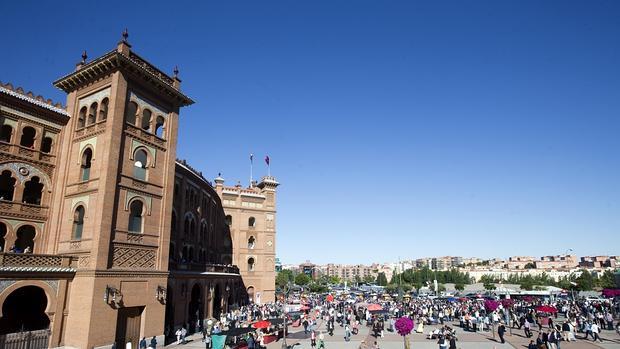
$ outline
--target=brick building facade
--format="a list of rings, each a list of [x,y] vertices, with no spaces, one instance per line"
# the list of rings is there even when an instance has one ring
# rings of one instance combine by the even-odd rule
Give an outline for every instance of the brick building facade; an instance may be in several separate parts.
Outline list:
[[[180,108],[193,103],[180,89],[180,78],[162,72],[135,53],[124,36],[115,49],[89,62],[85,54],[73,72],[57,80],[54,85],[67,93],[67,107],[57,105],[7,84],[0,86],[0,310],[0,337],[21,330],[46,330],[47,347],[84,348],[109,348],[115,341],[120,348],[130,341],[136,349],[139,337],[157,337],[160,345],[164,343],[164,335],[185,324],[217,315],[231,305],[247,303],[248,297],[237,267],[233,265],[233,243],[218,193],[201,175],[183,162],[176,162],[177,128]],[[272,185],[268,180],[262,184],[266,195],[271,196]]]

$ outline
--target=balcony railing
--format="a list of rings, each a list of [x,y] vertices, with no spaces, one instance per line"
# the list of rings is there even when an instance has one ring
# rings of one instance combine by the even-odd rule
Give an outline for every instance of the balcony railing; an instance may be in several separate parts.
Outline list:
[[[45,217],[47,216],[49,207],[37,205],[32,204],[22,203],[14,201],[0,200],[0,212],[3,213],[23,214],[30,215],[35,215]]]
[[[51,154],[42,152],[36,149],[25,147],[18,145],[4,142],[0,141],[0,152],[5,152],[14,155],[31,159],[43,161],[51,164],[55,163],[56,156]]]
[[[188,262],[180,262],[170,261],[169,266],[170,270],[179,270],[201,272],[227,273],[232,274],[239,274],[239,268],[234,265],[229,265],[208,263]]]
[[[0,253],[0,267],[40,267],[57,269],[58,268],[64,269],[73,267],[73,258],[70,256],[38,254],[25,253]]]

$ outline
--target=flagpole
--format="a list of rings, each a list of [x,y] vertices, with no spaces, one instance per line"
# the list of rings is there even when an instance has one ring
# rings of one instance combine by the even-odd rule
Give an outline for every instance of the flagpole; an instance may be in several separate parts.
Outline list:
[[[249,185],[251,189],[252,186],[253,178],[253,154],[250,154],[250,181]]]

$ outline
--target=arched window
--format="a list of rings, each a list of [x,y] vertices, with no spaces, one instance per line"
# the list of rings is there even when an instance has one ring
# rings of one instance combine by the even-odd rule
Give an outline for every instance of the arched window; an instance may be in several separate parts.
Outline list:
[[[193,262],[194,260],[194,250],[193,246],[189,248],[189,252],[188,259],[189,262]]]
[[[251,227],[255,227],[256,221],[254,217],[249,217],[248,222],[248,226]]]
[[[231,215],[227,215],[225,219],[226,224],[229,226],[233,225],[232,224],[232,217]]]
[[[79,113],[78,120],[77,128],[79,129],[85,127],[86,123],[86,121],[87,107],[85,106],[81,108]]]
[[[83,229],[84,223],[84,219],[85,211],[84,206],[80,205],[75,209],[73,217],[72,239],[75,240],[80,240],[82,236]]]
[[[142,114],[141,127],[143,130],[150,131],[151,116],[152,114],[150,110],[146,109],[145,108]]]
[[[165,119],[160,115],[156,117],[155,133],[158,137],[163,138],[164,128]]]
[[[12,172],[5,170],[0,176],[0,200],[11,201],[13,200],[14,191],[14,187],[16,179],[12,177]]]
[[[34,143],[36,135],[36,130],[33,128],[28,126],[23,128],[20,143],[20,145],[28,148],[32,148],[34,145]]]
[[[134,233],[142,233],[143,219],[143,213],[144,207],[142,201],[138,200],[133,200],[130,205],[130,213],[128,225],[128,231]]]
[[[184,246],[181,253],[181,259],[182,263],[186,263],[187,261],[188,254],[188,250],[187,246]]]
[[[33,176],[30,181],[26,182],[25,185],[23,195],[23,202],[26,203],[36,205],[40,205],[41,201],[43,186],[40,182],[40,178],[36,176]]]
[[[142,180],[146,180],[147,168],[147,163],[148,159],[146,151],[142,149],[140,149],[135,152],[134,157],[134,178]]]
[[[92,103],[89,109],[87,120],[87,125],[91,125],[95,123],[96,121],[97,113],[98,109],[98,105],[95,101],[94,103]]]
[[[31,253],[34,249],[34,240],[36,233],[36,231],[34,227],[30,225],[24,225],[18,229],[16,234],[17,238],[15,242],[15,252],[22,253]]]
[[[193,240],[195,239],[196,231],[195,225],[195,221],[193,220],[194,219],[190,220],[190,239]]]
[[[0,141],[4,142],[9,143],[11,142],[12,134],[12,130],[13,132],[12,126],[7,124],[5,124],[1,126],[0,131]]]
[[[254,249],[256,241],[254,237],[255,236],[250,236],[250,238],[248,240],[248,249]]]
[[[169,247],[169,260],[174,261],[176,261],[176,248],[174,243],[172,242],[170,242]]]
[[[248,271],[254,271],[255,267],[255,259],[252,257],[250,257],[247,262]]]
[[[185,217],[184,226],[184,235],[185,237],[189,236],[190,230],[190,220],[189,216],[187,216]]]
[[[104,98],[101,103],[99,111],[99,121],[105,120],[107,119],[108,109],[109,100],[108,98]]]
[[[4,223],[0,222],[0,252],[5,252],[3,251],[7,250],[6,246],[6,236],[8,231],[7,227]]]
[[[86,181],[90,179],[90,175],[92,156],[92,151],[89,147],[83,152],[81,162],[81,173],[80,177],[82,181]]]
[[[176,237],[176,229],[177,219],[176,214],[173,210],[172,214],[171,229],[171,235],[172,237]]]
[[[127,106],[125,114],[125,118],[126,122],[130,124],[135,126],[136,124],[136,119],[138,108],[137,104],[134,102],[129,102]]]
[[[42,142],[41,145],[41,152],[46,153],[51,153],[52,145],[53,141],[51,137],[45,137]]]
[[[207,226],[206,222],[202,222],[200,230],[200,235],[199,239],[202,244],[206,243],[207,230]]]

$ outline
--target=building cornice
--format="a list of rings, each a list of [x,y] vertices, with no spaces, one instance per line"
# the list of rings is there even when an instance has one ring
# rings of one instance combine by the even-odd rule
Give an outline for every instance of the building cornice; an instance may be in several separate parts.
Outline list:
[[[174,80],[132,52],[126,55],[116,50],[113,50],[83,66],[74,72],[60,78],[54,82],[54,86],[68,93],[69,93],[103,75],[119,70],[130,72],[141,77],[148,85],[170,97],[178,106],[188,106],[195,102],[177,89],[174,85]]]

